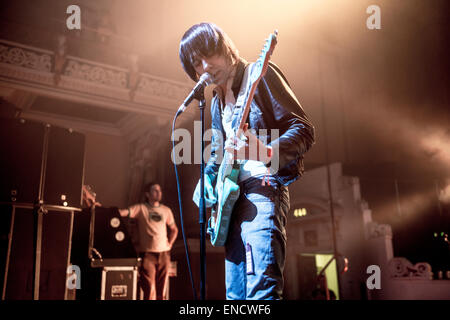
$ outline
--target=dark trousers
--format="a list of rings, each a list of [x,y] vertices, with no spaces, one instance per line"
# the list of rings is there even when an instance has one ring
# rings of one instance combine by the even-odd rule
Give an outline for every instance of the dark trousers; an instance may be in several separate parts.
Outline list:
[[[142,265],[140,269],[140,286],[143,291],[143,300],[165,300],[168,285],[170,261],[170,251],[166,251],[164,252],[147,252],[141,254],[142,261]]]

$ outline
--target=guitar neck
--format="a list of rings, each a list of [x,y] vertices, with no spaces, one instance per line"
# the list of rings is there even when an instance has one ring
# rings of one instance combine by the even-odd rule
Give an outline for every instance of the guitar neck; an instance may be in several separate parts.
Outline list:
[[[241,132],[246,122],[246,120],[250,110],[251,103],[253,99],[256,89],[257,86],[259,82],[259,78],[258,81],[254,82],[251,87],[249,94],[246,100],[245,106],[242,113],[238,128],[238,132]]]
[[[237,130],[236,135],[238,136],[243,130],[247,117],[249,113],[251,104],[253,100],[255,92],[260,80],[265,74],[267,70],[269,62],[270,57],[272,53],[277,42],[277,36],[278,32],[276,30],[273,35],[272,33],[267,40],[265,45],[259,58],[255,63],[246,68],[252,68],[248,70],[249,74],[248,78],[251,83],[250,89],[247,97],[245,103],[241,116]]]

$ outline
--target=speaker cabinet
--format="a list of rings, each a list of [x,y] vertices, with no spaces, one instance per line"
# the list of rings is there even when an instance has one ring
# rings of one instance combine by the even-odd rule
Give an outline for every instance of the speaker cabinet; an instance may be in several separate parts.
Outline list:
[[[74,210],[66,207],[77,208],[81,206],[84,165],[85,138],[83,134],[66,129],[42,123],[20,119],[0,119],[0,149],[2,153],[0,160],[0,193],[1,249],[0,266],[2,273],[2,297],[6,299],[32,299],[37,297],[35,293],[39,292],[39,299],[65,299],[66,271],[70,258],[70,250]],[[35,281],[39,277],[39,291],[33,292]],[[37,219],[38,208],[45,209],[45,213],[40,215],[41,219]],[[40,254],[41,259],[35,264],[35,256]],[[35,273],[34,268],[41,271]]]
[[[0,160],[0,177],[2,181],[0,185],[0,202],[36,203],[41,198],[46,204],[65,205],[73,207],[81,207],[81,202],[84,167],[84,159],[85,137],[81,134],[68,129],[47,125],[42,123],[19,119],[0,119],[0,148],[3,154]]]
[[[62,205],[65,203],[69,206],[74,207],[80,207],[82,199],[82,190],[84,166],[84,153],[85,139],[83,135],[63,128],[55,127],[51,127],[49,132],[47,161],[45,178],[44,197],[44,202],[47,203]]]
[[[45,125],[41,123],[31,122],[27,122],[16,119],[0,119],[0,148],[2,155],[0,158],[0,176],[1,180],[0,187],[0,202],[10,202],[33,203],[38,199],[41,174],[41,169],[43,157]]]

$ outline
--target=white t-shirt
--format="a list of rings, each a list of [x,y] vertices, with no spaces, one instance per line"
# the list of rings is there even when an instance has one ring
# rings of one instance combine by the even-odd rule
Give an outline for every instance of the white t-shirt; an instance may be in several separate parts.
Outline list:
[[[138,252],[162,252],[170,250],[167,232],[167,227],[175,223],[173,214],[170,208],[162,204],[158,207],[152,207],[145,203],[133,205],[129,208],[131,217],[137,218],[138,236],[139,241],[138,246]]]

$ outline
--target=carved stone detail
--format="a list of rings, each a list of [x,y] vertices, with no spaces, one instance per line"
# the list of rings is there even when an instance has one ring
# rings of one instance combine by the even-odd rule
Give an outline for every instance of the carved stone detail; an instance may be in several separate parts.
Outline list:
[[[105,99],[115,99],[116,106],[122,106],[129,110],[129,102],[137,103],[132,108],[149,111],[153,110],[159,113],[163,111],[167,114],[171,113],[170,107],[181,103],[190,90],[190,86],[166,79],[160,78],[139,72],[137,63],[138,59],[137,55],[130,56],[130,65],[128,70],[111,65],[107,65],[66,55],[66,37],[60,36],[57,45],[53,52],[0,39],[0,78],[13,78],[23,82],[26,87],[31,81],[42,86],[38,90],[53,92],[57,88],[90,95],[103,104]]]
[[[11,47],[6,45],[0,44],[0,62],[22,67],[37,70],[51,72],[52,59],[50,54],[46,54],[38,53],[26,49],[15,47]]]
[[[187,88],[180,85],[175,84],[168,82],[166,82],[146,76],[142,76],[139,82],[137,90],[147,94],[163,97],[163,98],[176,100],[182,102],[188,92]]]
[[[405,258],[400,257],[398,258],[394,258],[390,261],[388,266],[389,272],[390,277],[395,278],[413,278],[426,279],[431,280],[433,275],[431,266],[425,262],[421,262],[414,265],[408,260]]]
[[[100,84],[118,87],[123,88],[127,88],[127,76],[126,72],[113,70],[98,66],[85,63],[81,63],[77,61],[69,60],[66,67],[64,71],[64,75],[71,77],[80,79]]]

